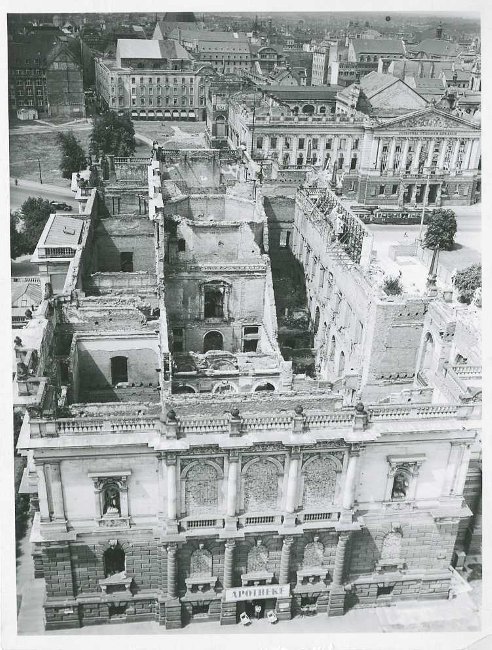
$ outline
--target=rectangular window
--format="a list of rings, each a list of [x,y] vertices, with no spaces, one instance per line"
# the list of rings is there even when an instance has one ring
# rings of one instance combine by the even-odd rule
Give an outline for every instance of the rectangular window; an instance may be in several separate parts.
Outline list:
[[[276,149],[277,147],[277,138],[275,137],[271,137],[270,140],[270,145],[272,149]]]
[[[132,95],[136,95],[136,87],[132,87],[131,92]]]
[[[398,191],[398,185],[394,184],[393,186],[392,184],[392,195],[396,195]]]
[[[305,139],[303,138],[299,138],[298,143],[298,148],[300,149],[304,149],[305,145]]]
[[[313,150],[317,150],[318,148],[318,138],[313,138],[312,141],[312,148]]]
[[[385,191],[385,185],[380,185],[379,188],[379,195],[384,195]]]
[[[394,587],[395,586],[378,586],[377,591],[377,597],[383,596],[387,596],[392,594]]]
[[[133,272],[133,252],[121,252],[120,255],[120,270],[123,272]]]
[[[153,87],[149,87],[148,90],[149,95],[153,94]]]
[[[258,137],[256,143],[256,148],[258,149],[262,149],[263,147],[263,137]]]
[[[245,326],[243,329],[243,352],[256,352],[259,340],[259,326]]]
[[[173,339],[173,343],[172,348],[174,353],[179,353],[184,351],[184,328],[181,327],[177,328],[173,328],[172,331]]]
[[[371,186],[370,189],[370,196],[375,197],[376,195],[376,186]]]

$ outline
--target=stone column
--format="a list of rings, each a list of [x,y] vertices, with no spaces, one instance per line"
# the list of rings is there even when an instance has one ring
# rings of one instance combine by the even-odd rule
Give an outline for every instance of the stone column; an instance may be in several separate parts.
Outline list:
[[[352,447],[349,452],[349,457],[343,492],[343,497],[342,502],[344,510],[351,510],[354,504],[355,492],[355,486],[358,458],[360,453],[360,449]]]
[[[451,442],[443,485],[443,489],[442,490],[443,496],[447,496],[452,495],[452,491],[458,467],[458,463],[461,453],[460,443]]]
[[[348,136],[347,138],[347,142],[346,147],[344,154],[345,159],[344,162],[344,168],[349,171],[351,159],[352,143],[352,137]]]
[[[435,144],[435,139],[431,139],[430,141],[428,153],[425,165],[426,165],[427,169],[431,167],[434,150]]]
[[[467,143],[465,153],[462,170],[467,170],[471,168],[470,165],[472,152],[473,144],[473,139],[470,138]]]
[[[231,588],[233,585],[233,572],[234,558],[235,540],[231,539],[225,542],[224,568],[223,587],[226,588]]]
[[[176,466],[177,462],[176,454],[166,454],[167,478],[167,527],[170,532],[171,529],[177,531],[177,470]]]
[[[227,487],[227,509],[226,513],[228,517],[235,517],[237,508],[237,487],[238,471],[239,457],[235,453],[234,455],[230,454],[229,459],[229,463]]]
[[[329,616],[339,616],[344,614],[345,592],[343,584],[347,545],[350,538],[350,531],[342,531],[339,535],[335,556],[334,567],[327,612]]]
[[[472,151],[470,163],[470,169],[478,169],[478,167],[480,156],[480,140],[476,138],[474,139],[473,140]]]
[[[50,521],[50,512],[49,507],[45,473],[44,469],[44,465],[36,465],[36,471],[38,480],[37,482],[40,514],[40,518],[41,522],[45,522]]]
[[[177,573],[177,543],[172,543],[167,545],[167,592],[168,598],[177,598],[177,587],[176,583]]]
[[[287,487],[286,502],[286,513],[293,513],[296,509],[298,468],[299,470],[300,454],[298,450],[291,453],[289,466]]]
[[[285,584],[289,583],[289,573],[290,557],[293,540],[293,536],[286,536],[283,540],[280,562],[279,575],[279,584]]]
[[[376,138],[376,140],[378,144],[377,150],[376,165],[376,170],[380,170],[382,158],[382,154],[383,144],[384,142],[382,138]]]
[[[457,470],[451,492],[455,495],[462,496],[467,474],[471,452],[470,444],[466,443],[462,443],[460,447],[460,454],[458,462]]]
[[[406,159],[407,161],[409,146],[409,140],[407,137],[404,141],[402,153],[400,158],[400,162],[399,169],[403,172],[405,171]]]
[[[396,138],[392,136],[391,141],[389,153],[387,170],[390,172],[393,172],[394,165],[394,161],[396,149]]]
[[[65,521],[65,516],[63,494],[61,481],[60,462],[50,463],[50,481],[53,511],[53,520]]]
[[[458,138],[455,143],[453,152],[451,160],[450,171],[455,173],[456,169],[458,156],[459,151],[460,141]]]
[[[448,138],[444,138],[441,142],[441,146],[440,153],[437,166],[441,173],[444,167],[444,163],[447,147],[448,142]]]
[[[420,138],[417,143],[412,163],[411,170],[410,170],[412,175],[416,175],[418,172],[420,153],[422,149],[422,141]]]
[[[158,490],[159,500],[158,513],[161,519],[165,517],[167,510],[165,502],[166,490],[166,486],[165,467],[166,467],[164,454],[160,453],[157,460],[158,464]]]

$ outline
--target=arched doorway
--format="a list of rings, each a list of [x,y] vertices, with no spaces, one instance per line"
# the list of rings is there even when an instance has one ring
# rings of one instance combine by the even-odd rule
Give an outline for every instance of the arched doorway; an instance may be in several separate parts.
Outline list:
[[[226,121],[224,116],[218,116],[216,119],[216,133],[217,137],[225,137],[226,135]]]
[[[223,350],[223,338],[222,334],[218,331],[210,331],[205,334],[204,338],[204,342],[203,349],[204,353],[213,350]]]
[[[314,333],[317,334],[319,328],[320,316],[320,310],[318,306],[317,306],[315,311],[314,328]]]
[[[314,106],[310,104],[305,104],[302,109],[302,113],[308,115],[313,115],[315,111]]]

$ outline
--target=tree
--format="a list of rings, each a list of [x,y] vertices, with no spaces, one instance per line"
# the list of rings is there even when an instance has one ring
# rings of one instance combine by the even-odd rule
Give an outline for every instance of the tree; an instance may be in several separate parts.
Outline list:
[[[458,300],[463,303],[470,304],[474,296],[476,289],[482,286],[482,269],[481,264],[474,264],[456,273],[454,280],[454,285],[458,292]]]
[[[62,156],[60,162],[60,170],[62,173],[63,178],[71,179],[73,173],[78,172],[86,168],[87,162],[85,152],[77,139],[72,132],[67,133],[59,133],[57,139],[61,150]]]
[[[435,209],[430,216],[426,232],[424,238],[424,247],[434,249],[437,247],[441,250],[449,251],[453,249],[455,236],[457,228],[456,216],[453,210],[446,209]]]
[[[18,212],[11,213],[10,214],[10,237],[11,259],[15,259],[21,255],[25,254],[27,252],[24,234],[19,228],[20,216]]]
[[[21,210],[23,225],[23,234],[25,246],[25,252],[32,253],[35,249],[49,216],[53,210],[48,200],[40,198],[30,197],[21,205]]]
[[[109,111],[104,114],[95,118],[91,135],[90,152],[98,158],[103,155],[128,156],[132,155],[135,151],[134,127],[129,114],[119,115],[112,111]]]

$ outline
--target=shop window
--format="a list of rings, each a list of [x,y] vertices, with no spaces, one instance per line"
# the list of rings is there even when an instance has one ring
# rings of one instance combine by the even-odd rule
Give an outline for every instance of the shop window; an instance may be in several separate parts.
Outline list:
[[[133,272],[133,252],[121,252],[120,255],[120,270],[123,272]]]
[[[204,604],[200,603],[201,604],[193,604],[192,607],[192,618],[207,618],[209,613],[209,605],[208,603]]]
[[[104,553],[103,557],[105,577],[109,577],[118,573],[125,571],[125,553],[119,542],[110,546]]]
[[[128,382],[128,361],[127,357],[121,356],[118,356],[111,358],[111,380],[113,386],[119,383],[124,383]]]

